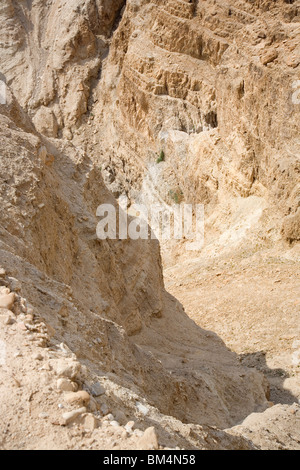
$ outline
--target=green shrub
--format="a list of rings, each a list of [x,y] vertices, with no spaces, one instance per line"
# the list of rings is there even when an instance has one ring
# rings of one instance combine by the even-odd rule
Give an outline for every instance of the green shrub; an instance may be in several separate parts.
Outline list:
[[[163,150],[161,150],[160,154],[156,162],[158,164],[164,161],[165,161],[165,154]]]
[[[170,198],[177,204],[180,204],[183,200],[183,192],[179,189],[175,190],[170,190],[169,193]]]

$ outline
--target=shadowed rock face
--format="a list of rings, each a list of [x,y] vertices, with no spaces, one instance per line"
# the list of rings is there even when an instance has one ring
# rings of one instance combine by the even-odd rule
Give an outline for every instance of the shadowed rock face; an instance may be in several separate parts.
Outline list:
[[[75,351],[78,357],[88,360],[90,367],[113,373],[118,382],[138,390],[163,412],[177,417],[184,422],[210,423],[223,427],[236,423],[253,411],[267,405],[262,376],[238,365],[237,359],[214,334],[201,330],[185,314],[180,304],[164,290],[158,241],[99,241],[96,236],[96,210],[99,203],[116,202],[104,186],[101,176],[87,155],[82,154],[70,144],[52,142],[30,130],[31,124],[27,119],[24,123],[17,116],[23,114],[12,96],[8,94],[8,104],[2,108],[1,159],[1,263],[9,273],[21,281],[24,294],[56,331],[56,335]],[[96,346],[94,341],[101,337],[101,346]]]
[[[106,180],[117,193],[127,192],[134,200],[138,197],[150,203],[159,197],[170,203],[170,189],[179,188],[185,202],[205,203],[208,216],[214,214],[213,219],[221,219],[226,206],[239,198],[257,197],[258,207],[263,202],[265,219],[269,219],[269,227],[263,227],[264,237],[271,243],[282,238],[293,244],[299,239],[298,207],[299,201],[299,105],[295,99],[299,72],[299,2],[211,2],[181,2],[172,0],[165,2],[128,2],[122,21],[113,39],[108,61],[104,69],[98,92],[100,103],[97,108],[102,130],[101,150],[107,166],[117,168],[117,176],[113,182]],[[151,182],[151,190],[146,193],[143,183],[150,180],[151,170],[161,149],[166,153],[165,163],[158,168],[156,181]],[[220,230],[215,222],[212,231]]]
[[[7,104],[0,107],[0,198],[0,262],[7,272],[22,283],[22,293],[54,329],[56,341],[63,341],[91,371],[97,374],[108,374],[114,382],[137,393],[164,414],[174,416],[184,423],[201,423],[226,428],[239,423],[251,413],[265,410],[267,387],[261,374],[241,366],[236,357],[215,334],[200,328],[186,316],[180,303],[164,290],[158,241],[99,241],[96,236],[96,208],[103,203],[118,205],[114,197],[125,193],[132,201],[139,198],[149,204],[158,197],[169,203],[170,191],[180,189],[184,201],[205,203],[211,219],[209,230],[223,233],[232,220],[217,217],[238,199],[245,214],[251,209],[255,224],[254,244],[261,234],[271,243],[280,242],[282,235],[290,244],[299,240],[298,205],[298,147],[299,106],[293,102],[293,84],[298,78],[299,66],[297,62],[299,2],[234,2],[132,1],[82,1],[19,2],[4,0],[0,8],[1,69],[13,94],[9,92]],[[155,184],[145,191],[145,184],[162,148],[167,156],[159,168]]]
[[[131,200],[141,199],[148,204],[158,197],[171,204],[170,194],[176,189],[181,191],[184,202],[205,204],[207,213],[217,220],[229,204],[239,198],[257,197],[258,207],[264,206],[264,217],[260,222],[264,235],[255,234],[255,241],[273,243],[281,239],[293,244],[299,240],[298,206],[299,202],[299,105],[298,101],[299,57],[299,2],[205,2],[169,0],[115,2],[78,0],[74,3],[55,1],[47,3],[33,2],[30,7],[24,3],[5,0],[1,6],[1,56],[2,70],[22,106],[27,110],[37,129],[45,135],[70,139],[89,153],[93,161],[101,165],[105,182],[116,196],[127,194]],[[162,148],[167,156],[147,194],[142,184],[150,178],[151,171]],[[212,231],[220,231],[213,223]]]

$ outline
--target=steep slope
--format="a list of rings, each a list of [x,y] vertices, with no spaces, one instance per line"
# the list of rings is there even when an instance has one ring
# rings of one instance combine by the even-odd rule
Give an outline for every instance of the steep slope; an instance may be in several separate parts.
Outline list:
[[[1,264],[11,277],[17,278],[21,284],[21,293],[55,331],[55,338],[66,343],[80,359],[86,361],[92,370],[113,374],[116,381],[144,396],[164,413],[175,416],[185,422],[208,423],[224,427],[238,422],[252,411],[267,406],[261,376],[238,365],[237,359],[214,334],[199,329],[184,313],[179,303],[163,290],[158,241],[99,241],[96,236],[97,220],[95,216],[97,205],[102,202],[114,202],[104,186],[101,177],[87,156],[81,155],[72,145],[50,142],[30,130],[30,124],[12,97],[8,96],[8,105],[2,106],[1,149]]]
[[[248,246],[263,244],[269,246],[283,239],[294,244],[299,238],[299,106],[297,91],[300,58],[299,43],[300,2],[226,2],[220,1],[188,2],[166,1],[128,2],[122,21],[114,37],[98,89],[99,103],[95,105],[95,120],[100,122],[100,148],[105,164],[104,176],[116,194],[126,193],[134,200],[141,200],[149,204],[160,198],[171,205],[174,193],[179,194],[182,202],[205,204],[207,243],[213,238],[218,252],[238,250],[247,238]],[[248,218],[245,228],[233,241],[220,237],[233,224],[238,214],[235,207],[248,198],[253,217]],[[166,160],[157,166],[156,159],[163,148]],[[245,217],[250,209],[245,207]]]
[[[58,346],[62,341],[86,370],[78,386],[91,390],[91,382],[108,383],[106,391],[95,405],[99,412],[102,405],[116,406],[122,410],[120,421],[126,424],[127,412],[137,414],[144,427],[156,423],[165,447],[173,444],[195,448],[248,448],[251,443],[218,431],[183,423],[213,425],[223,429],[238,424],[251,413],[265,410],[269,406],[267,386],[262,374],[240,365],[238,356],[230,351],[214,333],[200,328],[186,316],[180,303],[164,290],[158,240],[98,241],[96,210],[101,203],[117,204],[113,196],[128,195],[131,202],[140,200],[149,204],[159,199],[171,204],[170,191],[180,191],[184,201],[205,203],[209,221],[207,233],[214,235],[213,246],[205,248],[209,254],[223,251],[222,236],[235,218],[236,202],[240,202],[242,215],[250,214],[239,236],[225,246],[225,252],[240,249],[254,227],[251,243],[296,243],[298,239],[298,108],[292,100],[294,82],[297,78],[298,6],[279,2],[237,2],[127,1],[111,2],[90,0],[35,2],[4,0],[0,6],[1,69],[16,98],[8,92],[8,103],[1,107],[1,190],[0,264],[7,272],[0,284],[21,296],[11,306],[12,324],[1,339],[9,345],[9,365],[29,374],[28,364],[15,365],[15,351],[9,339],[15,328],[30,330],[21,316],[31,309],[47,324],[52,340],[41,330],[36,346],[45,348],[51,372],[60,356]],[[185,258],[183,243],[169,249],[172,266],[174,254]],[[281,86],[276,106],[280,113],[273,116],[272,98]],[[156,160],[162,148],[167,160],[157,166]],[[96,447],[109,445],[102,434]],[[144,418],[142,403],[152,412]],[[13,447],[15,443],[13,435],[4,446]],[[54,420],[46,425],[48,431],[57,425]],[[175,440],[176,428],[180,429],[181,440]],[[157,180],[150,180],[153,167]],[[57,377],[51,373],[51,388]],[[25,449],[35,445],[26,440]],[[49,400],[55,408],[57,397]],[[6,401],[0,413],[6,414]],[[100,170],[111,192],[106,189]],[[22,312],[22,297],[27,303]],[[287,116],[284,131],[281,122]],[[259,117],[253,118],[253,108]],[[57,352],[51,358],[51,348]],[[78,445],[76,438],[70,447]]]

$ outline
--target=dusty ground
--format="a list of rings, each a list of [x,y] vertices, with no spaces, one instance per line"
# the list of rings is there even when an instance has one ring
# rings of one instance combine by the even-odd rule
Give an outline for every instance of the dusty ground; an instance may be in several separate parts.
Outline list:
[[[300,400],[300,278],[299,261],[265,253],[257,256],[219,260],[190,259],[165,269],[165,278],[166,288],[181,301],[190,317],[201,327],[216,332],[230,348],[238,354],[242,363],[256,368],[265,374],[271,385],[270,400],[275,403],[291,404]]]
[[[148,404],[146,400],[118,383],[114,374],[101,373],[93,374],[64,343],[60,343],[54,338],[55,332],[40,316],[34,313],[20,313],[16,315],[6,308],[0,308],[0,450],[77,450],[110,450],[205,449],[254,449],[252,442],[246,438],[205,426],[184,424],[172,417],[161,414],[158,409]],[[22,303],[24,312],[26,304],[23,299]],[[0,278],[1,284],[5,284],[6,280]],[[14,293],[18,300],[18,294]]]

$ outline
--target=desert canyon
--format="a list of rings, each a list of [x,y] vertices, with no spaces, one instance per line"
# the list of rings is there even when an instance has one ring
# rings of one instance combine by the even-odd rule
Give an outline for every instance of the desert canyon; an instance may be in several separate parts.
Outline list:
[[[300,0],[0,0],[0,80],[6,92],[0,110],[0,449],[229,450],[300,450],[300,12]],[[159,203],[167,207],[183,204],[203,204],[205,216],[205,241],[199,250],[187,251],[188,240],[145,239],[99,239],[96,234],[98,205],[110,204],[120,211],[118,202],[126,196],[129,210],[136,202],[150,208]]]

